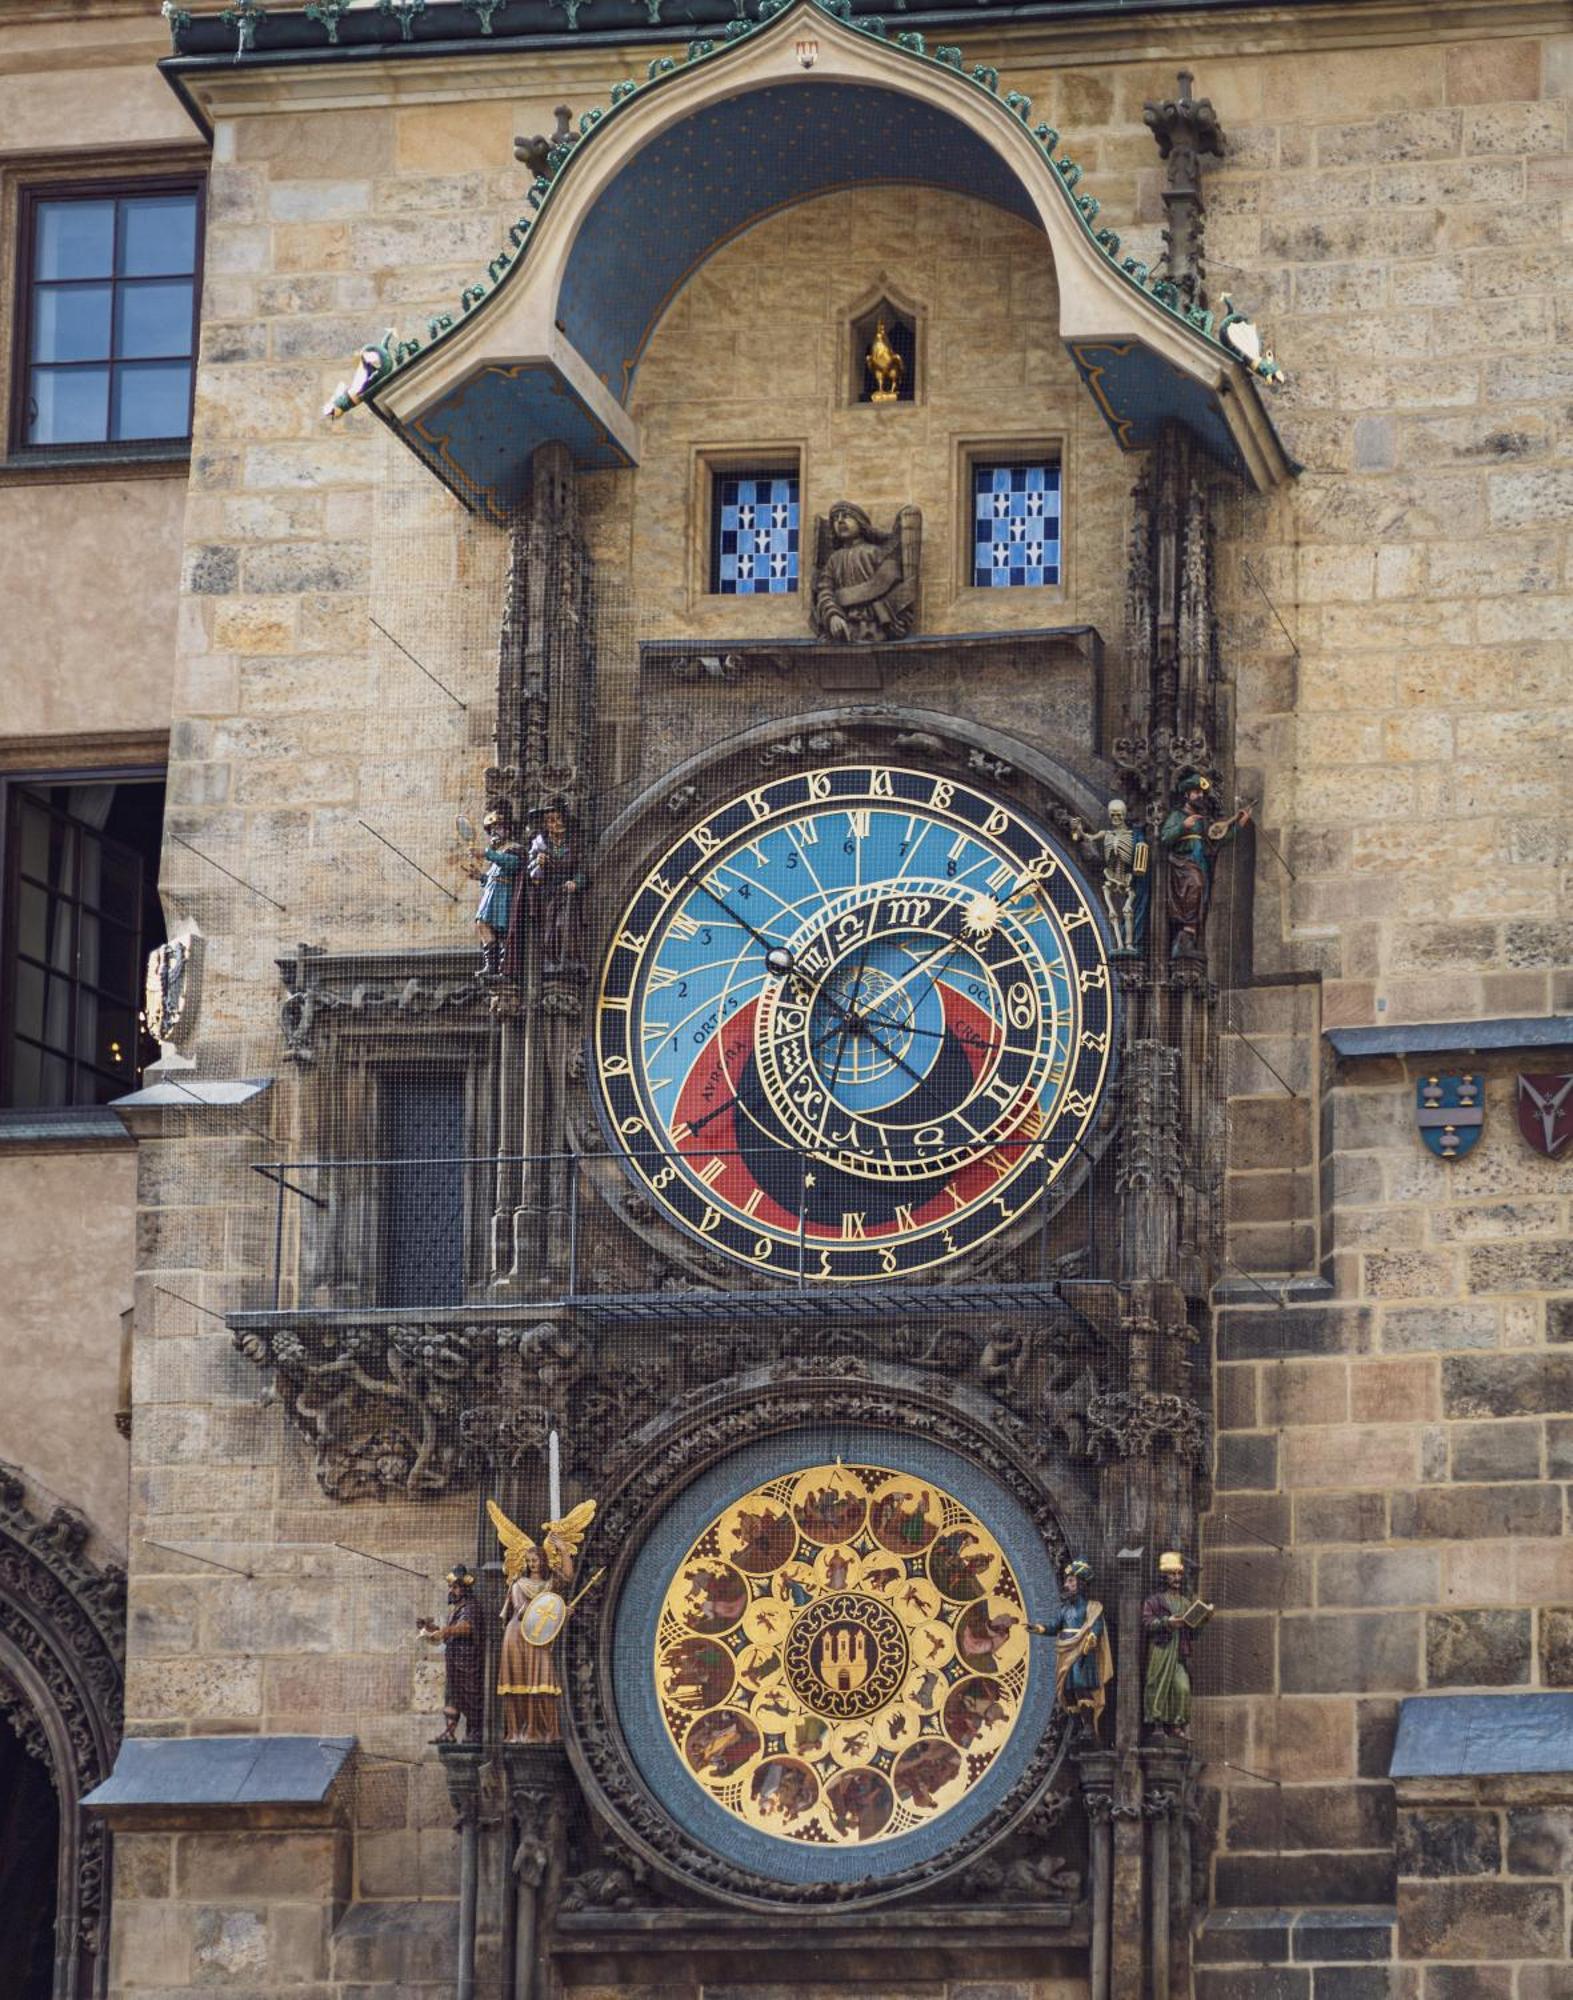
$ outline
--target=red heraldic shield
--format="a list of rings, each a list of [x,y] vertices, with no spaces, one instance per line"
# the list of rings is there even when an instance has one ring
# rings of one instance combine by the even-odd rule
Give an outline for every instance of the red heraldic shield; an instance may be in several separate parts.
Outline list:
[[[1519,1127],[1526,1141],[1532,1149],[1549,1157],[1555,1157],[1573,1135],[1573,1074],[1520,1074],[1517,1079],[1516,1107]]]

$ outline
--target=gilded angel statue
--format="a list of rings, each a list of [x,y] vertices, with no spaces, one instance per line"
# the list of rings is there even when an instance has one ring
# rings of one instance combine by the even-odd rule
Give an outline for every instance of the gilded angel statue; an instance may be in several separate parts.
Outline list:
[[[540,1545],[513,1523],[493,1499],[486,1504],[503,1550],[507,1593],[502,1614],[506,1622],[499,1666],[498,1693],[503,1698],[506,1742],[555,1743],[560,1737],[557,1702],[562,1692],[555,1667],[554,1648],[574,1605],[599,1578],[600,1571],[570,1603],[559,1589],[572,1584],[580,1547],[597,1509],[594,1499],[583,1501],[563,1518],[543,1525]]]

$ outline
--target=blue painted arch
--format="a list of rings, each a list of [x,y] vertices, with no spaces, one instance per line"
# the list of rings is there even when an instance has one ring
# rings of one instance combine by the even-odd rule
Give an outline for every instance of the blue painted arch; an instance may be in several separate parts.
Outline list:
[[[886,88],[806,77],[749,91],[699,110],[654,139],[625,163],[584,221],[567,259],[557,305],[562,330],[621,402],[626,400],[640,358],[666,307],[705,259],[767,216],[787,207],[851,186],[925,186],[984,201],[1040,228],[1033,201],[995,148],[957,117],[923,100]]]

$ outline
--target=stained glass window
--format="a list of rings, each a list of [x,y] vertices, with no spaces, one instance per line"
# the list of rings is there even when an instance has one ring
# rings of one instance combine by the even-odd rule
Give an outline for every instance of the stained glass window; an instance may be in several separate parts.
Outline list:
[[[973,461],[973,585],[986,588],[1053,585],[1060,581],[1060,468],[1054,461],[1042,460]]]
[[[800,525],[798,473],[778,471],[716,473],[714,486],[711,589],[720,594],[776,594],[798,590]]]

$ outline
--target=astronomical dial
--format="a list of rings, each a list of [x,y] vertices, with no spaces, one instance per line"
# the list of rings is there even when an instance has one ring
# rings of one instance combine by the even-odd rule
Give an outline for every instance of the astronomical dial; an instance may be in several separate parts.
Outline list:
[[[1045,1197],[1085,1143],[1109,1070],[1115,1010],[1101,922],[1066,855],[1039,826],[979,787],[917,770],[857,763],[781,776],[719,806],[670,846],[630,900],[605,963],[597,1004],[594,1056],[611,1134],[627,1168],[669,1217],[706,1245],[760,1271],[811,1281],[877,1280],[936,1267],[997,1235]]]

